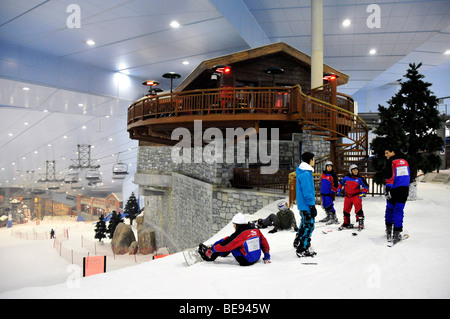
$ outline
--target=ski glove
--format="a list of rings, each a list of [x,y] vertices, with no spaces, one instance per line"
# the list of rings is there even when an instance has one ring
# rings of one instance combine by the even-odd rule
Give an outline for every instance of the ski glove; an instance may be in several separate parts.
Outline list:
[[[317,211],[315,206],[313,205],[311,205],[310,208],[311,217],[314,218],[317,216]]]
[[[393,197],[392,196],[390,192],[391,188],[390,187],[386,187],[385,190],[385,196],[386,200],[390,201],[389,200]]]
[[[265,252],[264,254],[264,258],[263,259],[264,263],[268,263],[272,262],[270,260],[270,256],[269,252]]]
[[[270,231],[267,233],[276,233],[277,232],[277,228],[275,227]]]

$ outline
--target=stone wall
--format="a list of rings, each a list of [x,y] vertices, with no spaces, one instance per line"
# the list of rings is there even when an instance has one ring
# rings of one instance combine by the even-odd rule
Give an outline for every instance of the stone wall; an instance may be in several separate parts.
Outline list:
[[[135,177],[136,181],[149,189],[145,196],[144,226],[155,231],[156,247],[168,247],[171,253],[195,246],[208,239],[230,222],[233,216],[237,213],[252,214],[272,202],[287,198],[288,194],[280,194],[257,191],[230,188],[230,181],[233,176],[233,167],[247,167],[248,163],[242,164],[208,163],[173,163],[171,155],[172,147],[139,146],[138,165]],[[304,133],[294,134],[292,141],[279,141],[280,168],[294,170],[300,162],[299,142],[302,141],[302,152],[309,151],[314,153],[317,158],[329,153],[329,144],[320,137],[313,136],[306,130]],[[164,177],[164,184],[159,188],[154,183],[158,176]],[[145,186],[146,180],[145,176],[149,176],[150,182]]]

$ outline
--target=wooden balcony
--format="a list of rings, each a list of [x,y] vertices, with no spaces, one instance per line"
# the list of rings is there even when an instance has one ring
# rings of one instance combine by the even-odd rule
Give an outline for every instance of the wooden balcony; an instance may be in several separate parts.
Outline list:
[[[178,127],[184,127],[190,130],[193,129],[193,120],[202,120],[203,129],[210,127],[224,128],[229,127],[233,128],[240,127],[244,128],[253,127],[257,129],[264,127],[279,127],[281,138],[308,127],[304,120],[313,119],[315,124],[320,124],[320,130],[329,130],[332,123],[341,128],[343,135],[352,129],[354,120],[351,116],[338,116],[336,121],[332,118],[336,116],[332,106],[322,104],[320,100],[309,98],[301,92],[299,85],[292,87],[254,87],[195,90],[145,97],[132,104],[128,109],[128,118],[127,129],[130,134],[130,138],[165,145],[173,145],[177,142],[170,139],[172,130]],[[353,114],[353,101],[346,97],[343,111],[345,115]],[[344,99],[338,96],[339,101]]]

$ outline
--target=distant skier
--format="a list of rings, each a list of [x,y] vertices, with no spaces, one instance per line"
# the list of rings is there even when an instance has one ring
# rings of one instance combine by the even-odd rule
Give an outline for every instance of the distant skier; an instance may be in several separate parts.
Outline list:
[[[333,169],[333,164],[330,160],[325,163],[325,169],[322,174],[321,179],[321,189],[322,205],[326,213],[326,217],[318,222],[325,222],[328,224],[337,224],[338,220],[336,216],[336,212],[334,206],[335,195],[338,187],[338,179],[336,174]]]
[[[315,205],[315,188],[312,174],[314,170],[315,161],[314,154],[308,152],[304,152],[301,157],[302,161],[296,170],[296,192],[297,204],[301,219],[300,226],[293,244],[296,249],[296,253],[298,257],[312,257],[317,254],[309,250],[311,241],[311,237],[314,229],[314,219],[317,215],[317,211]]]
[[[349,173],[340,181],[337,193],[338,197],[343,187],[345,190],[345,196],[344,205],[343,209],[344,221],[340,228],[340,229],[347,228],[353,228],[353,226],[350,222],[350,213],[354,205],[355,209],[356,221],[357,221],[359,230],[364,229],[364,213],[362,207],[362,202],[361,198],[367,194],[368,190],[367,182],[359,174],[359,170],[356,164],[352,164],[349,168]]]
[[[409,163],[401,156],[399,151],[393,148],[388,147],[385,151],[385,156],[388,160],[386,164],[386,208],[385,215],[386,233],[388,241],[392,240],[394,244],[398,242],[402,238],[401,233],[403,229],[404,207],[409,194],[410,174]]]
[[[276,226],[268,233],[274,233],[280,230],[286,230],[292,228],[296,231],[298,231],[294,214],[289,208],[286,202],[283,201],[278,203],[278,208],[279,210],[276,215],[272,213],[267,218],[263,219],[258,219],[257,224],[257,228],[266,228],[269,226]]]
[[[55,231],[52,229],[51,228],[50,235],[50,239],[53,239],[55,235]]]
[[[270,248],[268,242],[260,230],[253,228],[245,219],[242,213],[238,213],[233,217],[232,221],[235,231],[233,234],[218,241],[217,241],[210,247],[200,243],[198,251],[201,257],[206,261],[213,261],[219,257],[226,257],[230,252],[241,266],[246,266],[251,265],[259,261],[262,251],[264,255],[263,259],[265,264],[270,262]]]

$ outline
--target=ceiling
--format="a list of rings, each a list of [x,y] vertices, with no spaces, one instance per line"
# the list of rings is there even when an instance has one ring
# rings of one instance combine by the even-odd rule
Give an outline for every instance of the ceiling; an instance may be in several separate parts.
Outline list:
[[[137,142],[130,140],[126,131],[126,106],[146,93],[141,81],[150,79],[159,81],[161,89],[170,90],[170,81],[161,75],[169,71],[179,73],[182,77],[174,81],[175,87],[203,60],[271,43],[282,41],[306,53],[311,55],[311,0],[158,0],[68,0],[0,0],[0,187],[36,187],[38,179],[48,177],[46,161],[55,161],[56,178],[61,179],[70,173],[69,168],[77,157],[77,144],[91,144],[91,160],[100,166],[103,181],[94,187],[84,185],[86,189],[74,191],[65,185],[69,193],[122,192],[123,183],[132,181],[132,175],[136,168]],[[423,71],[435,68],[449,70],[450,51],[450,0],[324,0],[324,63],[349,75],[349,83],[339,88],[340,92],[354,96],[371,89],[393,83],[403,75],[409,62],[423,62]],[[127,163],[131,177],[124,181],[112,179],[112,166],[119,160]],[[169,24],[176,20],[180,26],[175,28]],[[350,26],[342,25],[345,19],[350,19]],[[379,10],[380,20],[373,19]],[[95,41],[94,45],[86,44],[89,39]],[[78,175],[83,180],[84,171]]]

